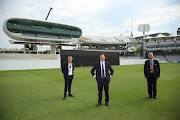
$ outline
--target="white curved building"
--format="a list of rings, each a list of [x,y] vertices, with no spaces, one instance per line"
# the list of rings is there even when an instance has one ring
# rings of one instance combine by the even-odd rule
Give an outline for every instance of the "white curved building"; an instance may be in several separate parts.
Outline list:
[[[5,21],[3,25],[3,29],[7,36],[11,38],[12,40],[8,41],[12,44],[24,44],[24,50],[25,53],[29,51],[29,52],[33,53],[37,53],[37,45],[51,45],[51,54],[55,54],[56,52],[56,48],[59,46],[76,46],[67,43],[72,42],[79,40],[77,39],[82,35],[82,31],[80,28],[73,26],[62,24],[36,20],[19,18],[10,18],[6,20]]]

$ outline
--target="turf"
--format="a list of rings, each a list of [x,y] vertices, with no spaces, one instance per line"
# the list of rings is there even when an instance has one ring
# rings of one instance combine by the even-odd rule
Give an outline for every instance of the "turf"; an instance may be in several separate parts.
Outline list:
[[[0,71],[0,119],[3,120],[104,120],[173,120],[180,119],[180,64],[161,64],[161,76],[157,83],[158,99],[148,99],[147,88],[147,82],[144,78],[143,73],[143,65],[112,66],[115,72],[111,80],[110,85],[110,107],[105,106],[104,95],[103,91],[103,103],[100,107],[96,107],[98,96],[97,84],[94,78],[91,76],[90,71],[92,67],[75,68],[75,74],[74,79],[72,85],[72,94],[76,96],[73,98],[68,97],[66,100],[62,100],[63,96],[64,82],[63,76],[60,69],[40,70],[28,70],[6,71]]]

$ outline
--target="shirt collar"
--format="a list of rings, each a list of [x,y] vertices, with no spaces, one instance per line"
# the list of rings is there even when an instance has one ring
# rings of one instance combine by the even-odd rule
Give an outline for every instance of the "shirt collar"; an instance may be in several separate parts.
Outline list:
[[[105,63],[105,61],[101,62],[103,61],[100,60],[101,65],[103,63]]]
[[[151,61],[151,59],[148,60]],[[153,58],[152,61],[154,60]]]

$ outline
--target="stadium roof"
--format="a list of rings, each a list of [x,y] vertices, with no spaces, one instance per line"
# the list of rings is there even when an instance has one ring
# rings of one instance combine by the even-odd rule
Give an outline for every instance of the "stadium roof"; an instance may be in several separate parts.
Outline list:
[[[144,39],[147,40],[158,40],[171,39],[180,39],[180,35],[175,35],[165,36],[161,34],[156,37],[148,37]]]
[[[164,33],[158,32],[160,33],[156,33],[145,35],[145,37],[149,37],[147,36],[152,37],[156,37],[160,34],[164,36],[170,36],[171,34],[166,32]],[[135,37],[135,39],[143,38],[143,36],[137,36],[139,37]]]
[[[83,43],[86,44],[124,44],[132,42],[132,38],[125,36],[109,37],[111,36],[84,36],[79,38],[82,43],[83,45]]]

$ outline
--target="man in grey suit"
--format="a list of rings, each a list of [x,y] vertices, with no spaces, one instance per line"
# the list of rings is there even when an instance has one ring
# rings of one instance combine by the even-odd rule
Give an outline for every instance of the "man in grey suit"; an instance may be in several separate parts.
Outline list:
[[[112,76],[114,71],[113,70],[110,64],[110,63],[105,61],[105,56],[106,55],[102,54],[100,56],[100,61],[97,62],[94,66],[91,71],[92,76],[97,79],[95,80],[97,81],[99,94],[98,93],[99,98],[97,106],[96,104],[97,107],[101,105],[102,98],[102,94],[103,88],[104,86],[105,94],[105,98],[106,106],[109,106],[109,85],[110,79]],[[109,69],[111,73],[109,75]],[[94,73],[96,70],[96,74]]]

